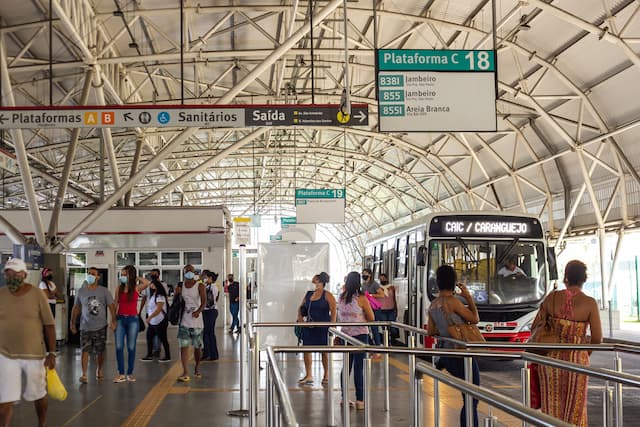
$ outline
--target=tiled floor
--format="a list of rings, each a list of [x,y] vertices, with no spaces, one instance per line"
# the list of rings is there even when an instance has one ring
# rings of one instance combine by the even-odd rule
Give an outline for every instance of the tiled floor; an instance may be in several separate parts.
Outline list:
[[[239,338],[225,333],[219,327],[218,332],[221,359],[215,362],[207,362],[202,365],[203,378],[186,383],[175,382],[181,371],[176,343],[172,341],[173,363],[165,363],[136,361],[135,375],[138,382],[117,384],[110,382],[115,374],[115,353],[112,343],[108,346],[105,370],[106,381],[98,382],[91,375],[89,384],[81,385],[78,381],[80,374],[80,354],[77,348],[65,347],[58,359],[58,371],[69,392],[69,398],[63,402],[51,401],[49,411],[49,426],[180,426],[188,427],[211,426],[249,426],[248,418],[229,416],[228,411],[241,409],[239,395]],[[337,360],[333,369],[336,386],[332,392],[320,384],[322,373],[319,358],[314,364],[315,384],[308,386],[297,386],[297,379],[301,377],[303,367],[300,355],[290,355],[279,359],[283,377],[288,385],[295,414],[300,425],[307,426],[328,425],[328,398],[336,401],[334,425],[341,425],[342,410],[337,403],[340,397],[339,378],[342,362]],[[405,359],[397,358],[390,365],[391,411],[383,411],[382,362],[374,361],[372,371],[372,426],[407,426],[411,424],[409,397],[408,369]],[[483,387],[495,387],[500,392],[518,399],[520,393],[516,364],[508,362],[487,366],[482,372]],[[458,392],[442,385],[440,393],[441,426],[457,426],[461,398]],[[33,405],[23,402],[15,406],[13,427],[36,426]],[[425,425],[433,426],[433,383],[427,378],[424,385],[424,409]],[[265,426],[264,397],[264,375],[262,375],[259,405],[258,425]],[[493,410],[493,414],[498,416],[500,425],[518,426],[522,424],[514,418]],[[350,409],[351,426],[363,426],[364,412]],[[639,416],[625,407],[625,425],[638,425]],[[489,407],[480,403],[481,421],[489,413]],[[146,344],[141,333],[138,343],[139,350]],[[594,402],[589,411],[598,410],[598,403]],[[91,364],[89,372],[96,372]],[[175,328],[169,334],[175,336]]]

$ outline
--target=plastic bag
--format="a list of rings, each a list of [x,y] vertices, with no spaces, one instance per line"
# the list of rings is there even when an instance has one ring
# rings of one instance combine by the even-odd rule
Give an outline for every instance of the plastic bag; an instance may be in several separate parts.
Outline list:
[[[63,401],[67,398],[67,391],[60,379],[55,369],[48,369],[47,367],[46,373],[48,396],[53,399]]]
[[[381,303],[367,291],[365,291],[365,295],[367,298],[369,302],[372,309],[373,310],[377,310],[381,308]]]

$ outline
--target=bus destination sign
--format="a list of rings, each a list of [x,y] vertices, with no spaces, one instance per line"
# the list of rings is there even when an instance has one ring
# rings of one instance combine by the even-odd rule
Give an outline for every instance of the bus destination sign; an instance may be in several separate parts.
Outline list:
[[[495,236],[514,237],[543,238],[541,224],[534,218],[501,216],[503,217],[487,217],[479,215],[475,216],[439,216],[432,219],[430,226],[430,236],[451,237]]]

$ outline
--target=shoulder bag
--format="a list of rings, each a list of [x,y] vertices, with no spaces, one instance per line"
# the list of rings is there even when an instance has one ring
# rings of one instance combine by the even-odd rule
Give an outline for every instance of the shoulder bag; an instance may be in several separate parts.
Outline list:
[[[447,331],[451,338],[461,341],[470,342],[485,342],[485,340],[476,324],[473,324],[468,322],[460,323],[458,324],[452,321],[451,316],[453,314],[449,309],[448,303],[446,306],[447,312],[446,314],[449,325],[448,324]]]
[[[547,311],[546,317],[542,318],[539,311],[533,323],[531,330],[531,336],[528,342],[544,344],[552,344],[559,343],[559,337],[555,329],[553,322],[555,310],[555,292],[549,295],[552,299],[552,311],[550,315]],[[530,349],[527,351],[537,354],[544,355],[548,353],[548,350],[536,349]]]
[[[143,320],[142,315],[142,311],[144,307],[145,306],[141,306],[137,316],[139,328],[138,329],[138,333],[145,331],[146,327],[145,321]]]

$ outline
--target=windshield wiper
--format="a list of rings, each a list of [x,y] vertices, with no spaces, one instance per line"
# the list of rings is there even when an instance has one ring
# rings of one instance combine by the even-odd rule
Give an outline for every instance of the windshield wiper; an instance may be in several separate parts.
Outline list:
[[[502,255],[500,259],[498,260],[497,265],[502,265],[507,257],[508,255],[509,257],[510,252],[513,248],[518,242],[520,240],[518,236],[507,246],[506,250],[504,250]]]
[[[463,248],[464,253],[465,251],[465,255],[469,260],[477,265],[478,261],[474,259],[473,255],[464,241],[460,236],[457,236],[456,239],[461,245]]]

